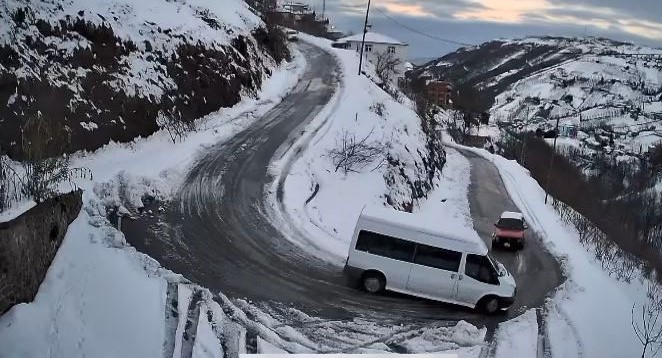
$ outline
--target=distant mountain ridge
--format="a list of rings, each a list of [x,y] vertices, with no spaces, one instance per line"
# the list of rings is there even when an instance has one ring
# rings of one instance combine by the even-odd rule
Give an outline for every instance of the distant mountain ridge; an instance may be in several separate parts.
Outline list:
[[[538,126],[552,127],[557,118],[564,125],[575,125],[578,129],[592,134],[601,127],[611,133],[606,141],[626,151],[644,150],[662,140],[662,50],[599,38],[530,37],[516,40],[496,40],[472,47],[461,49],[414,69],[413,77],[430,76],[449,80],[460,92],[459,97],[466,109],[479,112],[488,111],[492,122],[525,122],[532,130]],[[585,138],[589,146],[598,147],[606,144],[598,135],[597,139]]]
[[[425,74],[446,79],[461,88],[472,88],[478,91],[479,96],[473,109],[477,111],[485,111],[490,109],[496,96],[503,92],[511,85],[542,70],[548,69],[568,61],[576,60],[589,55],[598,56],[605,56],[611,53],[630,53],[660,52],[660,50],[653,49],[607,39],[597,38],[528,37],[523,39],[490,41],[477,46],[461,48],[440,58],[436,59],[416,68],[412,76],[417,77]]]

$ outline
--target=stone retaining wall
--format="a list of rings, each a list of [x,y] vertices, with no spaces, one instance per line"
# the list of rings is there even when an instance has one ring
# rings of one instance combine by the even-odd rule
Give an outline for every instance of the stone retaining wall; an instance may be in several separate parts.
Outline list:
[[[0,315],[16,304],[23,302],[29,302],[33,300],[44,277],[63,240],[69,225],[78,215],[82,206],[82,191],[77,191],[50,199],[36,206],[12,221],[0,223]]]

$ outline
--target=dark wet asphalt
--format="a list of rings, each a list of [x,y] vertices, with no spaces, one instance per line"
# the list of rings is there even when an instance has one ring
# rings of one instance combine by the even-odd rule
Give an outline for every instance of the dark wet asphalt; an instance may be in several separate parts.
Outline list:
[[[309,61],[302,81],[283,101],[250,127],[229,141],[206,149],[192,167],[175,201],[166,205],[165,213],[153,218],[146,217],[122,224],[127,240],[139,250],[158,260],[162,265],[213,291],[219,291],[230,297],[292,305],[310,314],[337,319],[349,319],[358,316],[392,320],[453,320],[464,319],[473,323],[493,326],[497,322],[519,314],[524,308],[538,306],[561,279],[557,262],[533,239],[521,253],[498,252],[497,257],[514,275],[518,284],[518,299],[508,314],[494,317],[485,317],[471,310],[441,303],[393,294],[374,296],[347,286],[342,274],[342,267],[330,264],[308,254],[292,244],[270,223],[265,210],[265,188],[274,180],[267,172],[268,165],[279,148],[290,143],[303,126],[315,117],[337,88],[337,65],[332,56],[312,46],[301,43],[300,48]],[[471,209],[479,232],[487,241],[494,221],[503,210],[514,208],[493,166],[484,160],[467,154],[472,164]]]

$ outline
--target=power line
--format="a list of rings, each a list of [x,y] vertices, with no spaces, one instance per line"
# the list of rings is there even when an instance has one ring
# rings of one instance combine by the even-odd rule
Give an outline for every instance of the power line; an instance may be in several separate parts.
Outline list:
[[[471,44],[465,43],[453,40],[443,38],[428,34],[408,26],[395,19],[387,14],[379,8],[375,8],[381,15],[392,21],[398,25],[410,31],[423,36],[436,40],[457,45],[464,46],[474,46]]]

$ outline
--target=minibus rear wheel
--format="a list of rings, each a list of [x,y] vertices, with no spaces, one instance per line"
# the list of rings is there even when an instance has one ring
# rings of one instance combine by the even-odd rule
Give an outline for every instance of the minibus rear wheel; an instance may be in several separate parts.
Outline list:
[[[379,293],[383,291],[385,287],[385,278],[383,274],[379,272],[375,271],[368,271],[363,274],[362,281],[362,285],[365,291],[372,293]]]

